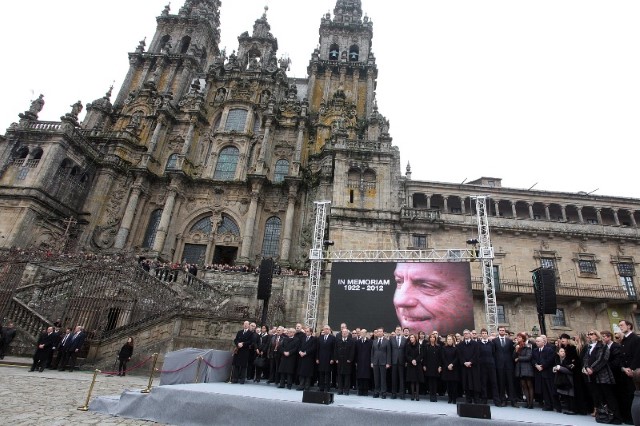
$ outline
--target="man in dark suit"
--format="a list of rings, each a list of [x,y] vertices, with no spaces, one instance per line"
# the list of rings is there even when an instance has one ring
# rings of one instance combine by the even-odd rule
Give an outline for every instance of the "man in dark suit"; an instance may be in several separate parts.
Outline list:
[[[275,334],[271,337],[267,356],[269,359],[270,364],[269,369],[269,379],[267,383],[279,383],[280,379],[280,376],[278,371],[279,367],[281,354],[279,350],[280,345],[282,342],[284,330],[283,326],[279,326],[276,330]]]
[[[55,336],[53,327],[48,327],[45,332],[41,333],[36,344],[36,350],[33,356],[33,363],[29,371],[32,372],[38,369],[39,372],[43,372],[45,368],[49,358],[52,348],[55,343]]]
[[[318,348],[316,354],[316,362],[319,376],[318,381],[319,391],[328,391],[331,383],[331,374],[334,362],[334,347],[336,338],[332,333],[329,326],[325,325],[322,330],[321,335],[318,340]]]
[[[506,395],[512,407],[517,407],[517,402],[514,384],[514,362],[513,358],[514,346],[513,341],[508,337],[505,327],[501,326],[498,329],[498,336],[491,341],[494,346],[494,353],[497,377],[499,396],[502,401]]]
[[[481,338],[478,344],[478,361],[480,373],[481,395],[481,402],[485,405],[490,394],[493,399],[495,407],[502,407],[502,397],[499,393],[497,383],[496,375],[495,352],[495,346],[492,342],[488,340],[488,331],[484,327],[481,331]]]
[[[64,333],[60,334],[55,346],[54,345],[53,351],[55,351],[56,355],[53,362],[48,368],[56,370],[60,365],[66,365],[67,359],[65,355],[65,345],[69,342],[72,335],[71,328],[67,327]]]
[[[295,336],[295,329],[291,328],[287,332],[287,337],[282,342],[279,349],[282,355],[279,368],[280,380],[279,388],[284,388],[286,383],[287,388],[291,390],[293,383],[296,364],[296,359],[300,346],[300,341]]]
[[[247,371],[254,335],[250,329],[250,325],[249,321],[244,321],[243,325],[243,329],[238,331],[233,342],[235,346],[235,353],[233,359],[233,366],[234,370],[233,374],[232,383],[237,383],[244,384],[246,379]]]
[[[391,349],[391,363],[392,385],[391,391],[392,393],[391,399],[396,399],[398,393],[401,399],[405,399],[404,393],[405,389],[404,377],[405,365],[405,355],[406,339],[403,335],[402,328],[398,325],[395,330],[396,336],[390,339]]]
[[[59,371],[64,371],[66,368],[66,362],[68,359],[69,367],[69,371],[73,373],[78,355],[84,344],[86,338],[86,334],[83,326],[78,325],[68,341],[65,343],[64,356],[65,363],[59,366]]]
[[[310,327],[304,327],[305,336],[300,343],[300,347],[298,351],[298,364],[297,371],[299,380],[299,384],[297,390],[309,390],[311,385],[311,377],[313,376],[314,370],[315,356],[317,348],[317,338],[313,335]]]
[[[387,386],[386,375],[386,371],[391,367],[391,346],[390,341],[384,338],[384,332],[382,328],[380,328],[375,331],[375,340],[372,345],[371,354],[371,367],[373,368],[374,382],[374,398],[382,397],[382,399],[386,399]]]
[[[471,403],[478,400],[480,389],[479,360],[479,353],[478,342],[472,340],[471,330],[465,329],[463,333],[463,341],[456,347],[458,350],[458,356],[461,366],[462,389],[465,395],[467,403]]]
[[[4,359],[5,353],[7,353],[9,349],[9,346],[15,337],[16,331],[14,323],[11,320],[7,325],[7,326],[2,328],[2,332],[3,344],[0,350],[0,360]]]
[[[342,329],[341,336],[335,343],[334,352],[334,359],[337,369],[337,387],[339,391],[339,395],[349,395],[349,392],[351,384],[351,375],[355,353],[355,339],[351,338],[350,334],[348,329]]]
[[[620,407],[626,424],[631,421],[631,406],[635,390],[635,386],[633,382],[633,371],[640,367],[640,339],[633,330],[633,324],[625,319],[619,322],[620,333],[621,331],[623,338],[620,344],[620,355],[622,378],[622,383],[616,386],[621,390],[624,399],[620,401]]]
[[[532,363],[534,367],[534,382],[536,393],[542,394],[543,398],[543,411],[550,411],[554,410],[562,412],[558,396],[555,389],[554,382],[554,376],[553,369],[555,361],[555,354],[554,349],[550,346],[545,344],[545,338],[541,336],[535,338],[536,345],[532,353]]]
[[[256,340],[254,350],[255,355],[254,360],[255,373],[254,382],[258,383],[261,381],[263,374],[268,377],[269,366],[267,358],[270,340],[271,336],[267,332],[267,327],[263,325],[258,333],[256,333]]]
[[[360,331],[360,339],[357,340],[356,345],[355,357],[356,367],[356,375],[358,394],[360,396],[368,396],[369,386],[371,375],[371,362],[372,340],[368,338],[367,331],[365,328]]]

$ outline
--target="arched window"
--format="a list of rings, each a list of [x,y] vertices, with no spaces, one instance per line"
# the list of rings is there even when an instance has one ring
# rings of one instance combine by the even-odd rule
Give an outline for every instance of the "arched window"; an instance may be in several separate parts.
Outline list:
[[[248,111],[244,109],[231,109],[228,114],[227,119],[225,125],[225,131],[232,131],[243,132],[245,129],[246,120]]]
[[[363,175],[363,180],[364,188],[367,189],[375,189],[376,183],[376,176],[375,171],[374,171],[370,169],[366,169]]]
[[[181,41],[180,53],[183,54],[187,53],[188,50],[191,42],[191,38],[188,36],[184,36]]]
[[[240,236],[240,231],[238,226],[235,221],[228,216],[223,214],[222,217],[222,221],[218,227],[216,233],[219,235],[227,234],[231,234],[235,236]]]
[[[210,234],[212,230],[211,217],[212,216],[208,216],[201,219],[192,226],[189,232],[192,233],[200,232],[206,234]]]
[[[213,178],[217,180],[233,180],[235,176],[236,167],[238,162],[239,152],[238,148],[230,146],[225,148],[220,152],[216,166]]]
[[[336,61],[339,59],[339,46],[335,43],[331,45],[329,51],[329,60]]]
[[[176,153],[172,154],[171,154],[168,159],[166,165],[165,170],[167,170],[175,168],[177,164],[178,154]]]
[[[21,147],[17,152],[17,158],[22,159],[28,158],[27,157],[29,153],[29,149],[26,147]]]
[[[158,47],[158,51],[160,51],[164,48],[171,38],[170,35],[164,35],[160,40]]]
[[[347,186],[350,188],[355,188],[359,187],[360,181],[360,170],[357,168],[351,168],[348,173]]]
[[[352,45],[349,50],[349,61],[357,62],[359,59],[359,47],[356,45]]]
[[[280,218],[274,216],[270,218],[266,221],[265,228],[262,251],[262,257],[276,257],[278,254],[279,241],[281,230],[281,222]]]
[[[31,159],[36,160],[42,159],[41,158],[43,154],[43,150],[41,148],[37,148],[32,152]]]
[[[160,221],[162,214],[162,209],[155,209],[151,214],[145,234],[142,246],[144,248],[152,248],[154,243],[156,234]]]
[[[278,183],[283,182],[286,175],[288,174],[289,170],[289,162],[285,159],[281,159],[276,162],[275,167],[273,183]]]

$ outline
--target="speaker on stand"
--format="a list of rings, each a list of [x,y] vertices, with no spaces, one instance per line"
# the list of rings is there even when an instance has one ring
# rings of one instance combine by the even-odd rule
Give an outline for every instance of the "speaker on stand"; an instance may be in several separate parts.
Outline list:
[[[261,261],[259,269],[259,275],[257,293],[257,298],[263,301],[263,307],[261,321],[261,325],[265,325],[267,320],[269,299],[272,291],[272,282],[274,262],[271,258],[266,258]]]

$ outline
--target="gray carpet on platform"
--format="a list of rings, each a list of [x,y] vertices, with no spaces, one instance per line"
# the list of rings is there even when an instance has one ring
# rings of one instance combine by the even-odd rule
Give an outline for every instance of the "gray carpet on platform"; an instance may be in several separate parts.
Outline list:
[[[154,387],[150,394],[143,394],[138,391],[127,391],[119,396],[100,396],[93,399],[89,407],[91,411],[129,418],[149,420],[174,425],[250,425],[263,426],[275,422],[278,426],[297,425],[369,425],[373,424],[406,425],[442,424],[473,425],[488,423],[495,425],[531,424],[544,425],[594,425],[594,418],[585,416],[569,416],[557,413],[506,407],[501,408],[491,407],[492,420],[462,418],[457,415],[456,406],[442,401],[438,402],[380,399],[369,397],[335,395],[335,402],[331,405],[302,403],[302,392],[276,388],[272,385],[248,383],[244,385],[221,383],[202,383]]]

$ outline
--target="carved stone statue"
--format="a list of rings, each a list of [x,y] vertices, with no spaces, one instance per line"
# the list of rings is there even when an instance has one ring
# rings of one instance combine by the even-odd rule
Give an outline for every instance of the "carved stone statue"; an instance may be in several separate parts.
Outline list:
[[[29,112],[36,115],[43,109],[44,103],[45,103],[43,99],[44,95],[40,94],[38,98],[36,100],[32,101],[29,110]]]
[[[72,109],[71,110],[70,114],[73,118],[77,119],[79,115],[83,108],[81,101],[78,101],[72,105],[71,106]]]

